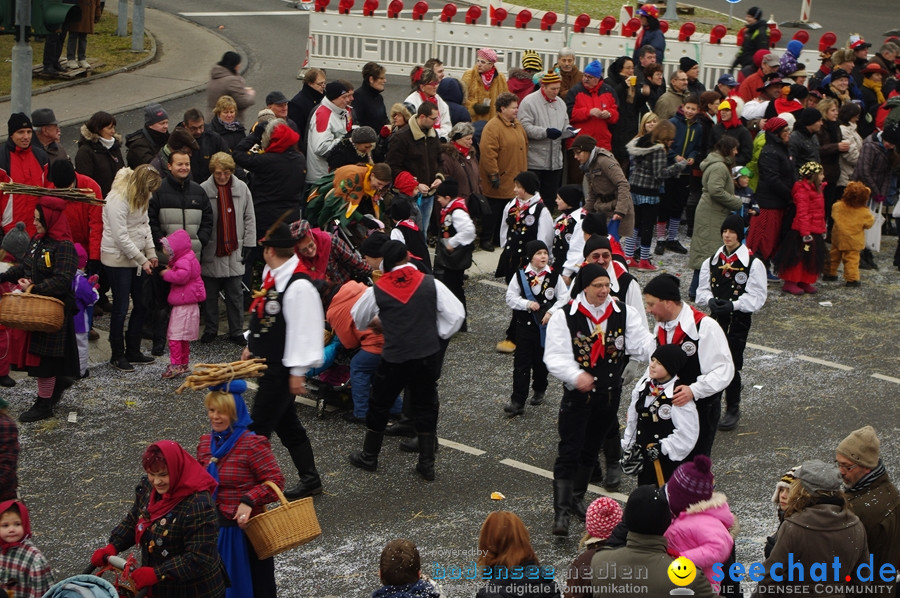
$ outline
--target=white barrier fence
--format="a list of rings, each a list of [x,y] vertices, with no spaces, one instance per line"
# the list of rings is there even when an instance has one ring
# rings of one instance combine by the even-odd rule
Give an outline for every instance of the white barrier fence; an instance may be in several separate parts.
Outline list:
[[[444,63],[447,74],[457,77],[474,65],[477,48],[492,47],[500,56],[497,66],[501,73],[520,66],[524,49],[536,50],[546,67],[555,64],[558,50],[567,43],[561,30],[542,31],[538,28],[539,16],[534,20],[529,28],[519,29],[509,26],[496,27],[485,24],[467,25],[459,15],[456,22],[441,22],[437,16],[430,20],[417,20],[325,12],[311,12],[310,16],[309,65],[335,70],[357,72],[369,61],[379,62],[392,73],[405,73],[435,56]],[[677,66],[680,58],[687,56],[700,63],[701,70],[700,80],[710,89],[722,74],[728,72],[739,48],[732,43],[712,44],[701,39],[708,39],[708,34],[694,34],[697,41],[679,42],[675,31],[675,38],[668,37],[664,63],[667,77]],[[569,44],[576,53],[579,69],[595,58],[602,60],[606,69],[617,57],[634,53],[636,38],[617,35],[600,35],[595,32],[571,33]],[[818,69],[818,52],[805,50],[799,60],[811,75]],[[775,49],[779,55],[785,51]]]

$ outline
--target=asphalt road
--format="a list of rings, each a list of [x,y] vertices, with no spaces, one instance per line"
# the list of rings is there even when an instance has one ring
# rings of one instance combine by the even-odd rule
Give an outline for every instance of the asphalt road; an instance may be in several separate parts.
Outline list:
[[[549,535],[552,519],[550,474],[556,450],[556,411],[561,393],[559,383],[552,383],[545,406],[529,407],[525,417],[507,421],[501,411],[510,391],[512,358],[493,352],[508,319],[502,291],[488,274],[474,271],[469,282],[470,332],[456,336],[448,352],[440,389],[442,405],[438,432],[445,444],[438,453],[436,482],[424,483],[413,472],[415,457],[397,451],[395,440],[386,441],[378,474],[370,474],[349,466],[345,455],[361,446],[363,430],[330,413],[318,420],[311,406],[297,406],[308,428],[327,492],[315,501],[324,535],[313,543],[276,558],[281,597],[365,596],[378,587],[377,562],[382,546],[393,537],[410,537],[420,546],[424,573],[454,566],[464,567],[475,558],[479,526],[488,513],[499,508],[513,510],[525,520],[542,563],[564,570],[576,553],[580,530],[573,524],[571,538],[560,540]],[[837,283],[824,283],[818,296],[786,297],[773,286],[766,306],[754,319],[744,370],[744,416],[737,431],[719,435],[713,454],[717,486],[728,495],[743,530],[737,540],[738,561],[761,561],[763,539],[777,527],[770,498],[775,482],[786,469],[808,458],[833,459],[833,448],[849,431],[870,423],[879,431],[886,468],[895,475],[900,471],[900,450],[889,439],[897,436],[900,411],[895,397],[898,390],[895,309],[900,290],[897,270],[890,265],[897,238],[889,237],[879,258],[882,270],[863,273],[863,287],[852,291]],[[78,573],[128,507],[141,472],[139,457],[144,447],[155,439],[172,438],[191,450],[207,427],[201,394],[173,395],[177,383],[159,379],[165,364],[159,361],[132,374],[120,373],[99,362],[90,376],[67,393],[54,420],[21,426],[20,490],[31,506],[36,544],[47,554],[58,578]],[[195,17],[200,24],[221,30],[249,60],[248,81],[262,93],[278,87],[290,96],[300,87],[295,78],[301,54],[302,17]],[[231,344],[193,345],[192,362],[220,362],[238,358]],[[29,379],[7,393],[15,416],[31,404],[37,389]],[[473,596],[477,587],[472,582],[445,580],[442,587],[449,598]],[[173,122],[185,108],[205,103],[200,95],[167,103]],[[666,269],[687,277],[684,257],[667,255],[660,261]],[[119,115],[119,131],[128,132],[141,126],[139,113]],[[203,10],[246,10],[245,2],[205,2]],[[291,483],[296,479],[285,450],[274,440],[276,454]],[[253,10],[285,9],[277,0],[259,0]],[[155,7],[183,12],[183,3],[155,2]],[[386,99],[405,94],[405,86],[394,82]],[[63,139],[74,150],[75,130],[66,128]],[[492,502],[490,492],[501,491],[507,499]],[[627,494],[634,484],[627,479],[621,490]],[[651,275],[638,273],[644,284]]]

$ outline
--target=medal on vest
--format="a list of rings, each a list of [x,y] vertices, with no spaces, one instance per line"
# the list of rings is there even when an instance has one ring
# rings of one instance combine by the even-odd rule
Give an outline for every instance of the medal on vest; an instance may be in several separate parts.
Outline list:
[[[687,356],[689,357],[693,356],[696,352],[697,348],[695,343],[691,341],[688,341],[682,344],[682,349]]]

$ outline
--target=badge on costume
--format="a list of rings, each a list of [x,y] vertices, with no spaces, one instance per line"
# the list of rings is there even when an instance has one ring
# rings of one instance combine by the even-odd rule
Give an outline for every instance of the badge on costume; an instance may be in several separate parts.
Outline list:
[[[544,293],[546,299],[551,300],[555,297],[555,289],[553,288],[548,288]]]
[[[276,301],[267,301],[265,305],[265,310],[266,314],[273,316],[279,314],[281,310],[281,306],[280,302]]]
[[[735,275],[735,282],[738,284],[744,284],[746,283],[748,279],[748,275],[744,272],[740,272]]]
[[[696,343],[689,341],[682,344],[682,348],[686,355],[689,357],[693,356],[697,350]]]
[[[567,233],[565,236],[565,241],[570,244],[572,235],[571,233]]]
[[[625,342],[625,337],[623,336],[617,336],[615,339],[614,344],[617,350],[620,351],[624,348]]]
[[[528,226],[532,226],[535,222],[535,218],[533,215],[529,214],[524,219],[524,223]]]
[[[671,419],[672,415],[672,405],[668,404],[664,404],[660,406],[657,414],[659,418],[666,420]]]

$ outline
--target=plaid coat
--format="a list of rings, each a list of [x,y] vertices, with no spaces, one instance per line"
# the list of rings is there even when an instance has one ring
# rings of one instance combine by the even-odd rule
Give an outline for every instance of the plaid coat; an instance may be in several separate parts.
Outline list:
[[[168,514],[154,523],[141,539],[141,566],[152,566],[160,581],[152,589],[152,597],[157,598],[225,598],[226,576],[217,550],[217,515],[211,495],[207,492],[198,492],[182,501]],[[143,477],[136,489],[135,501],[128,514],[112,531],[109,542],[121,553],[135,544],[135,527],[140,517],[149,520],[148,503],[153,490],[147,477]]]
[[[16,581],[13,593],[10,595],[14,598],[41,598],[53,584],[52,570],[46,559],[38,549],[29,540],[25,540],[23,544],[9,549],[6,554],[0,555],[0,578],[5,582],[12,579]]]
[[[218,462],[219,482],[216,497],[216,504],[222,516],[232,520],[242,499],[253,508],[251,517],[265,512],[265,505],[278,500],[273,490],[268,486],[262,484],[265,480],[271,481],[284,490],[285,479],[277,463],[267,438],[263,436],[249,433],[243,435],[229,453]],[[205,467],[209,465],[211,457],[209,433],[201,437],[197,450],[197,460]]]
[[[77,268],[77,255],[71,241],[58,241],[45,239],[32,239],[29,249],[21,264],[11,268],[0,276],[1,282],[14,282],[23,277],[32,279],[34,285],[32,294],[50,296],[62,300],[65,304],[65,318],[61,331],[50,333],[32,332],[30,339],[29,352],[37,356],[62,357],[71,353],[70,349],[76,349],[73,324],[74,302],[73,282]]]

